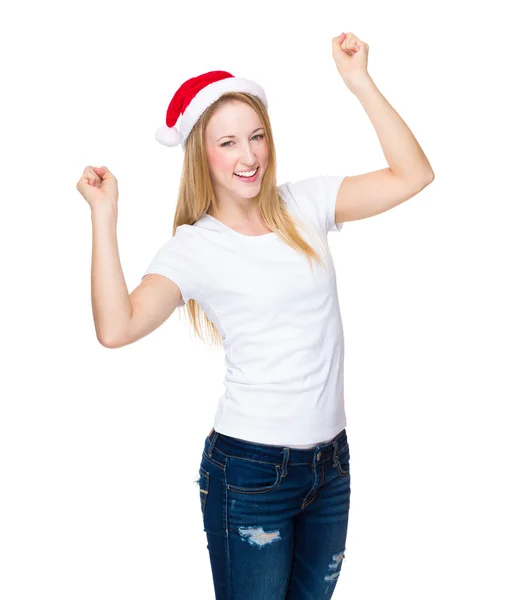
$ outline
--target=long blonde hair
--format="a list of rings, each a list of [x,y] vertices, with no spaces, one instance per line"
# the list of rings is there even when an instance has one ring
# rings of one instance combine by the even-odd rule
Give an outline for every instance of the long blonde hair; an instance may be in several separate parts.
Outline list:
[[[268,165],[263,177],[260,191],[256,198],[262,220],[274,232],[289,246],[305,255],[309,261],[315,260],[318,264],[323,265],[321,257],[303,238],[298,231],[295,224],[302,225],[287,212],[277,191],[276,174],[276,155],[271,126],[267,110],[261,101],[255,96],[241,92],[227,92],[205,110],[192,129],[186,141],[183,164],[172,234],[174,235],[178,226],[185,224],[192,225],[212,206],[217,210],[216,199],[209,171],[205,143],[205,129],[210,119],[218,108],[229,102],[238,101],[248,104],[256,111],[264,128],[269,150]],[[190,299],[186,305],[188,315],[197,336],[205,342],[202,332],[203,325],[209,335],[210,341],[216,345],[221,346],[221,337],[217,329],[195,300]]]

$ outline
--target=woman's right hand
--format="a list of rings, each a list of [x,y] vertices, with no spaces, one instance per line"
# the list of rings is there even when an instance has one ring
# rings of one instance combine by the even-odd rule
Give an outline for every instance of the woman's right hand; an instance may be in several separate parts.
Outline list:
[[[118,194],[118,181],[106,166],[99,167],[87,166],[84,171],[76,186],[77,189],[88,203],[91,209],[95,210],[101,207],[109,207],[114,208],[117,212]]]

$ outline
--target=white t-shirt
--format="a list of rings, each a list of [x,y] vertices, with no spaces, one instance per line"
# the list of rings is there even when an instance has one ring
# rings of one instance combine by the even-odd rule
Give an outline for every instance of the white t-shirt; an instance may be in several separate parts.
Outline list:
[[[206,213],[192,225],[180,225],[173,236],[157,252],[144,274],[156,273],[166,276],[178,285],[182,293],[181,307],[191,298],[197,302],[219,331],[225,353],[225,390],[219,399],[214,422],[215,430],[223,434],[254,442],[273,445],[308,448],[331,439],[347,425],[344,404],[344,342],[333,261],[327,242],[327,232],[342,230],[343,223],[335,224],[335,206],[337,193],[344,176],[325,175],[282,184],[277,189],[290,214],[308,229],[298,230],[329,266],[327,270],[284,243],[275,232],[253,236],[239,233]]]

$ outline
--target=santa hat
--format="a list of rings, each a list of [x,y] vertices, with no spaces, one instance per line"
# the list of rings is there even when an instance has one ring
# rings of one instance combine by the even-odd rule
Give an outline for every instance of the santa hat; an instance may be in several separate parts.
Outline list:
[[[264,89],[253,81],[235,76],[225,71],[216,70],[208,72],[189,79],[182,84],[173,97],[168,107],[166,117],[166,125],[159,127],[154,135],[158,142],[166,146],[171,147],[181,144],[184,150],[187,138],[194,125],[206,109],[217,100],[226,92],[244,92],[258,97],[267,109],[268,105]],[[176,128],[176,123],[180,115],[180,130]]]

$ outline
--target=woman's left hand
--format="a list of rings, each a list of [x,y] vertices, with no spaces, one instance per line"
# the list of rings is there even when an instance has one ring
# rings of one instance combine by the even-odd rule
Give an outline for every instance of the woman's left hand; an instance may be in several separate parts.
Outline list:
[[[369,49],[368,45],[352,33],[348,33],[342,33],[339,36],[332,38],[332,54],[337,68],[342,78],[350,89],[362,84],[365,80],[370,78],[367,71],[368,53]]]

